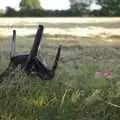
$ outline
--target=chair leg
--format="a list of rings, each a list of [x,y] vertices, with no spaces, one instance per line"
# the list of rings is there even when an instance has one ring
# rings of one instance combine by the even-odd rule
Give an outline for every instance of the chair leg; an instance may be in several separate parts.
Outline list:
[[[38,48],[42,39],[43,31],[44,27],[41,25],[39,25],[38,31],[37,31],[33,45],[31,50],[30,55],[32,57],[36,57],[38,52]]]
[[[16,30],[13,30],[13,34],[11,46],[11,58],[15,56],[16,50]]]
[[[60,57],[61,51],[61,45],[60,45],[57,52],[55,60],[53,65],[52,70],[53,71],[55,72],[57,68]]]
[[[24,68],[25,69],[28,65],[29,64],[30,66],[30,62],[32,58],[36,57],[38,52],[38,48],[40,44],[43,33],[43,31],[44,27],[41,25],[39,25],[39,27],[37,31],[33,45],[30,53],[28,57],[28,61],[27,59],[26,64]]]

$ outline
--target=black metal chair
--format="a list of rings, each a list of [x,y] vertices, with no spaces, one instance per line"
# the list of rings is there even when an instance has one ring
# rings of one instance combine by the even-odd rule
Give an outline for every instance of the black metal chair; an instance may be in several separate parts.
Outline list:
[[[43,32],[44,28],[42,25],[39,25],[39,27],[35,36],[35,39],[31,50],[30,53],[26,54],[20,54],[16,53],[16,32],[14,29],[13,34],[12,41],[10,58],[10,62],[7,69],[0,75],[0,84],[3,81],[5,76],[9,76],[10,72],[14,69],[19,65],[21,65],[21,70],[24,70],[28,75],[33,73],[34,72],[37,76],[43,80],[48,80],[53,79],[54,75],[55,77],[55,72],[58,65],[58,62],[60,57],[61,49],[61,45],[59,46],[53,66],[51,69],[47,68],[42,61],[41,62],[37,56],[38,50],[38,48],[42,39]]]

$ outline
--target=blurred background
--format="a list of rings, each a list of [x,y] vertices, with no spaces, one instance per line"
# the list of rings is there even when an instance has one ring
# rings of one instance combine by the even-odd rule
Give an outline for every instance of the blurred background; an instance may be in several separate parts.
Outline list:
[[[74,16],[119,16],[120,14],[120,1],[118,0],[50,0],[52,1],[46,0],[13,0],[9,1],[5,0],[1,2],[0,7],[0,16],[8,16],[21,17],[25,16],[38,17],[58,16],[64,17],[63,16],[69,17]]]

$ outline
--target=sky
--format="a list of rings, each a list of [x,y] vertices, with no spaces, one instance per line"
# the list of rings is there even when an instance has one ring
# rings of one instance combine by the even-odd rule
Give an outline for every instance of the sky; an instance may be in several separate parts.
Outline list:
[[[58,9],[59,10],[64,9],[68,9],[70,6],[69,0],[40,0],[41,2],[41,4],[42,8],[47,9],[55,10]],[[17,11],[19,8],[19,4],[21,0],[3,0],[0,4],[0,9],[4,9],[5,11],[6,6],[9,6],[16,9]],[[100,9],[100,6],[96,5],[93,1],[93,3],[90,8],[92,9],[90,10],[95,9]]]
[[[68,9],[70,5],[69,0],[40,0],[41,2],[42,7],[45,9],[53,9],[53,10],[57,9],[61,10],[62,9]],[[5,9],[7,5],[8,6],[13,7],[13,8],[18,9],[19,9],[19,4],[21,0],[3,0],[0,4],[0,9]]]

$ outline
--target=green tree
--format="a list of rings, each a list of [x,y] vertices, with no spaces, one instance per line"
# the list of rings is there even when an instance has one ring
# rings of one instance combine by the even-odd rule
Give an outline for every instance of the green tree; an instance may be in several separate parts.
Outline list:
[[[90,6],[93,0],[70,0],[70,3],[71,9],[78,9],[78,10],[82,8],[80,7],[85,8],[86,8]]]
[[[4,15],[4,10],[0,9],[0,17],[3,17]]]
[[[120,15],[120,0],[97,0],[98,4],[102,7],[101,12],[102,14],[107,16],[110,15],[108,16],[113,16]]]
[[[76,12],[80,14],[85,15],[89,13],[89,8],[91,4],[92,0],[70,0],[70,5],[72,12],[76,13]]]
[[[20,5],[19,5],[21,9],[40,9],[41,8],[40,3],[40,1],[38,0],[21,0]]]
[[[16,10],[15,9],[8,6],[7,8],[6,6],[5,16],[12,17],[19,15],[18,14]]]

